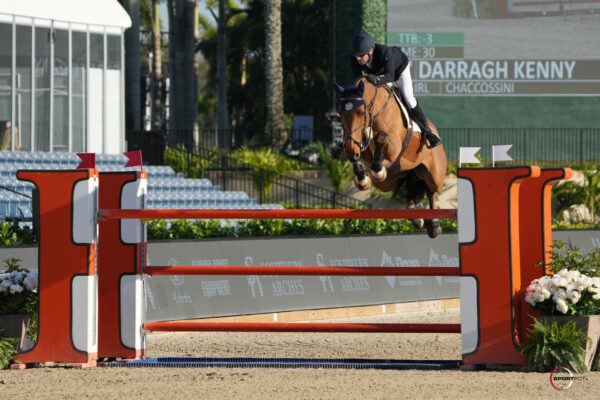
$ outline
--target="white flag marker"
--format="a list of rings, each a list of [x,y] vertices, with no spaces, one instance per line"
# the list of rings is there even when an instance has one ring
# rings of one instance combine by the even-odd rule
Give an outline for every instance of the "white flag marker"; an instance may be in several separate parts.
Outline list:
[[[492,165],[494,168],[496,160],[497,161],[509,161],[514,160],[508,155],[508,151],[512,148],[512,145],[499,145],[497,146],[492,146],[493,152],[492,161]]]
[[[460,147],[459,160],[459,168],[462,164],[469,163],[480,163],[480,162],[475,156],[475,154],[482,148],[478,147]]]

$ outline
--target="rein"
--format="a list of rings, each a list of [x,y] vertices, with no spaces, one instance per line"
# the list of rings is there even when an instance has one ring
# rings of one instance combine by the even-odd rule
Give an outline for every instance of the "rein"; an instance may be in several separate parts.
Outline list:
[[[388,90],[388,96],[382,108],[375,114],[374,113],[375,102],[378,89],[381,85],[375,85],[375,92],[371,101],[367,107],[367,109],[364,115],[364,120],[362,124],[349,133],[346,131],[344,141],[351,140],[359,147],[361,153],[365,151],[369,146],[372,140],[372,136],[365,139],[367,137],[366,130],[369,129],[372,133],[372,128],[374,121],[384,110],[388,104],[390,99],[392,96],[392,90],[386,87]],[[353,138],[354,133],[360,129],[362,129],[360,142]],[[360,98],[342,98],[342,101],[353,100],[362,100],[364,103],[364,96]]]

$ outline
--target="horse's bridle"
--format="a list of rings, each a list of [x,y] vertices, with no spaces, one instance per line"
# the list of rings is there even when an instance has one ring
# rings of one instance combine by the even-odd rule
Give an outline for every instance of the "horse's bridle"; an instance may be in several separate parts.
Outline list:
[[[372,136],[368,137],[366,133],[367,128],[372,131],[373,122],[383,111],[386,107],[392,95],[392,91],[388,89],[388,96],[382,108],[375,114],[373,114],[376,96],[377,96],[377,91],[381,84],[377,84],[375,87],[375,92],[369,105],[366,104],[364,96],[359,98],[355,97],[342,98],[340,102],[349,101],[361,101],[365,104],[367,109],[364,115],[364,120],[362,124],[349,133],[344,128],[344,141],[352,140],[359,148],[361,153],[365,151],[369,147]],[[361,128],[363,128],[360,142],[353,138],[353,134]]]

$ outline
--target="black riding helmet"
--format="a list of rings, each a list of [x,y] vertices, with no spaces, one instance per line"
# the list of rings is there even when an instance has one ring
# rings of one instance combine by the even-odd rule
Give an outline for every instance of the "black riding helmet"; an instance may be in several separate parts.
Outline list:
[[[351,55],[356,57],[362,55],[366,53],[371,49],[375,47],[375,41],[373,37],[369,33],[365,32],[360,32],[353,37],[350,48]]]

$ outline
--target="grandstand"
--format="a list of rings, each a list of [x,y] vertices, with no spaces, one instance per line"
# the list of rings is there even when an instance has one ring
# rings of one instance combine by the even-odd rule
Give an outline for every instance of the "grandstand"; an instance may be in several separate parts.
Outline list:
[[[283,208],[279,205],[262,205],[258,203],[256,198],[250,198],[246,192],[236,191],[224,191],[217,185],[213,185],[209,179],[199,179],[185,178],[182,172],[176,173],[170,166],[143,166],[148,174],[147,209],[266,209]],[[16,171],[23,169],[32,170],[53,169],[75,169],[81,161],[75,153],[51,152],[22,152],[0,151],[0,221],[19,221],[27,223],[32,221],[32,192],[34,188],[33,183],[17,180]],[[124,167],[127,161],[127,157],[120,154],[96,154],[96,168],[101,172],[109,172],[134,170],[140,167]]]

